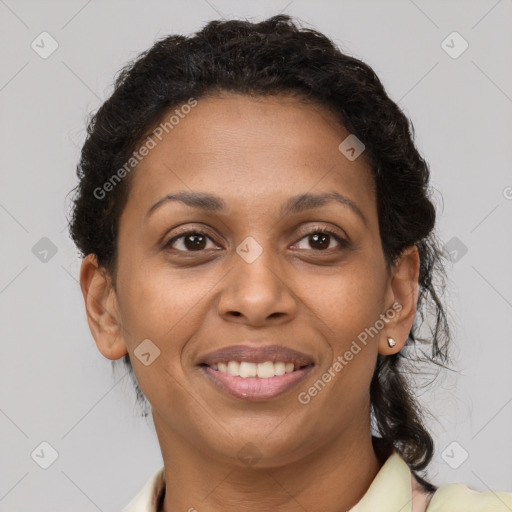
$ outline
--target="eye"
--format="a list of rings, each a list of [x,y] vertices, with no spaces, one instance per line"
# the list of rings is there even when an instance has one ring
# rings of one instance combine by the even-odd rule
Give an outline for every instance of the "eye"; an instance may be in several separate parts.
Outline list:
[[[311,230],[304,236],[300,240],[308,239],[311,246],[315,245],[318,247],[313,247],[313,250],[318,251],[324,251],[334,248],[330,246],[333,238],[342,248],[348,247],[348,241],[343,238],[333,231],[322,227],[316,227]],[[308,250],[307,246],[305,249]],[[299,241],[297,244],[301,242]]]
[[[197,252],[208,249],[205,245],[208,239],[212,241],[209,235],[204,231],[197,229],[186,231],[179,235],[172,238],[164,245],[164,249],[175,248],[173,246],[176,241],[180,241],[185,249],[177,249],[178,251],[183,252]]]

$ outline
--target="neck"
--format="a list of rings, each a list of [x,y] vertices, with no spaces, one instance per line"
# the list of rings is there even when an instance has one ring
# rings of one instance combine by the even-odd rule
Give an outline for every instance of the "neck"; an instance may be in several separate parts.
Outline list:
[[[251,511],[302,512],[306,510],[321,510],[325,512],[337,512],[350,509],[362,498],[389,454],[373,443],[369,428],[341,435],[333,442],[326,443],[323,448],[303,457],[291,464],[272,467],[260,468],[256,465],[241,468],[238,461],[229,464],[205,455],[182,439],[173,439],[161,430],[157,417],[155,423],[164,459],[166,489],[163,508],[157,512],[174,512],[178,510],[220,512]]]

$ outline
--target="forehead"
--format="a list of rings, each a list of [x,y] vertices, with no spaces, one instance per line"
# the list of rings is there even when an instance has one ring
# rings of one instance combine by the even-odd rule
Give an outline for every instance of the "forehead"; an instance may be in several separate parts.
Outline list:
[[[249,201],[267,206],[295,194],[337,190],[362,204],[361,209],[366,208],[369,217],[374,209],[373,179],[364,155],[353,161],[348,160],[338,149],[339,144],[350,134],[329,110],[317,104],[309,104],[287,96],[251,97],[235,94],[224,94],[220,96],[200,98],[194,108],[181,110],[179,105],[163,116],[163,124],[174,114],[172,129],[168,128],[159,138],[152,136],[155,145],[136,167],[130,189],[130,199],[127,206],[135,204],[146,210],[164,195],[177,190],[189,190],[208,192],[224,197],[228,203],[237,203],[241,206]]]

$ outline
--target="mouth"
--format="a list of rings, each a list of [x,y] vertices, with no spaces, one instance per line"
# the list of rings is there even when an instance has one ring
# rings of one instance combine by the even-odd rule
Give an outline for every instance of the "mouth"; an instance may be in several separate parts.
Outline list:
[[[302,381],[315,365],[311,357],[299,352],[280,346],[255,347],[238,345],[208,354],[198,365],[211,384],[218,390],[235,398],[252,401],[258,401],[274,399],[288,392]]]

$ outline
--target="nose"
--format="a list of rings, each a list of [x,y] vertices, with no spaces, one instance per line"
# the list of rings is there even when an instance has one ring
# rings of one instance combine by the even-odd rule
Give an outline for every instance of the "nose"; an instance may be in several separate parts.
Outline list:
[[[290,282],[283,267],[279,262],[277,256],[273,255],[270,250],[265,250],[253,261],[244,259],[237,253],[233,254],[233,263],[230,270],[225,279],[225,287],[222,291],[218,305],[219,314],[227,320],[254,326],[262,326],[266,323],[279,324],[287,322],[294,318],[297,310],[297,301],[289,286]]]

